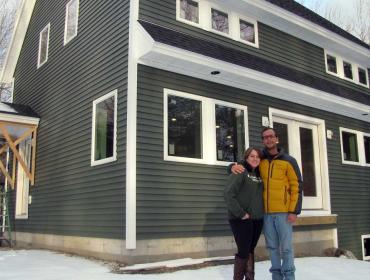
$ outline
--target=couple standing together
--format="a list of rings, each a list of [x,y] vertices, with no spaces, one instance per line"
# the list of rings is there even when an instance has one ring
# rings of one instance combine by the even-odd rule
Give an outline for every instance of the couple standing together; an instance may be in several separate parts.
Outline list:
[[[278,136],[274,128],[265,128],[262,132],[262,140],[265,147],[263,152],[253,147],[248,148],[245,152],[243,161],[238,164],[229,165],[230,176],[225,191],[225,199],[228,210],[229,223],[234,236],[238,251],[235,256],[234,271],[234,280],[254,280],[254,251],[263,227],[266,244],[266,248],[270,253],[272,280],[294,280],[295,269],[292,239],[293,231],[292,226],[301,210],[302,200],[302,178],[296,160],[292,157],[277,148]]]

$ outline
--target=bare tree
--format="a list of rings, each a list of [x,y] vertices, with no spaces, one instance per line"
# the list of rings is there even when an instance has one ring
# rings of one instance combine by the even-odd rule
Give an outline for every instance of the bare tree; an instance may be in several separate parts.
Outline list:
[[[8,46],[10,42],[15,21],[17,5],[20,2],[17,0],[1,0],[0,3],[0,70],[4,65],[5,59]],[[0,101],[10,101],[12,92],[12,84],[4,84],[0,80]]]
[[[332,1],[330,4],[323,4],[323,2],[319,0],[311,1],[309,3],[305,0],[294,0],[297,2],[307,7],[313,11],[319,14],[340,27],[353,35],[357,37],[365,43],[370,44],[370,0],[360,0],[350,1],[354,4],[355,12],[354,14],[350,14],[342,9],[338,6],[334,6]]]

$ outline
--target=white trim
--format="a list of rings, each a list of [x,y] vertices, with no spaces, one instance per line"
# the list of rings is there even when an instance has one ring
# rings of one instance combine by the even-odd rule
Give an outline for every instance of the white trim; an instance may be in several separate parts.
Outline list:
[[[142,35],[137,28],[139,15],[139,0],[130,0],[129,37],[128,64],[127,83],[127,121],[126,125],[127,129],[126,134],[126,193],[125,200],[126,198],[125,240],[126,250],[136,249],[136,168],[136,163],[137,149],[136,145],[137,135],[137,76],[138,54],[144,46],[140,45],[139,36]]]
[[[230,162],[217,160],[216,149],[216,131],[215,108],[216,105],[226,106],[232,108],[243,110],[244,120],[244,138],[245,144],[242,152],[249,146],[248,125],[248,113],[247,106],[218,100],[183,92],[165,88],[163,96],[164,100],[163,101],[164,106],[163,123],[164,123],[163,130],[164,139],[163,140],[164,161],[170,161],[190,163],[200,164],[217,165],[228,166]],[[182,97],[187,99],[196,100],[201,102],[201,119],[202,135],[201,139],[202,153],[202,159],[174,156],[168,155],[168,97],[169,95]]]
[[[370,168],[370,164],[366,164],[364,141],[364,137],[370,137],[370,134],[355,130],[342,127],[340,127],[339,130],[340,135],[341,155],[342,163],[345,164],[360,166],[369,166]],[[342,132],[347,132],[356,135],[357,143],[357,150],[358,162],[353,161],[349,161],[344,159],[343,142]]]
[[[20,163],[18,161],[17,172],[17,181],[16,196],[15,219],[28,219],[28,215],[29,193],[30,181]],[[32,150],[31,143],[32,141],[30,137],[27,140],[23,141],[19,144],[19,152],[21,157],[29,168],[30,165],[31,155],[31,148]]]
[[[199,54],[154,41],[146,31],[141,27],[138,32],[141,34],[139,46],[145,46],[145,50],[141,49],[139,60],[141,64],[197,78],[254,92],[260,94],[296,103],[341,115],[364,121],[370,123],[370,116],[368,114],[370,110],[370,106],[348,99],[344,98],[319,90],[271,75]],[[220,74],[216,76],[209,75],[213,70],[220,70]]]
[[[71,40],[77,36],[78,32],[79,13],[79,0],[75,0],[70,0],[66,5],[65,21],[64,36],[64,45],[65,45],[71,41]],[[72,5],[74,1],[76,2],[76,16],[75,21],[76,27],[75,32],[71,37],[67,38],[68,23],[68,17],[70,8]]]
[[[93,101],[92,127],[91,146],[91,166],[94,166],[104,164],[118,160],[117,159],[117,90],[115,90]],[[113,156],[98,160],[95,160],[95,140],[96,118],[96,108],[99,103],[107,99],[112,98],[110,97],[114,97],[114,119],[113,140]]]
[[[364,240],[366,239],[370,239],[370,234],[365,234],[367,235],[361,235],[361,242],[362,252],[363,260],[370,260],[370,256],[365,256]]]
[[[23,43],[33,11],[36,0],[22,0],[22,2],[17,13],[14,30],[11,39],[0,75],[0,82],[9,83],[13,77],[15,69],[18,59]]]
[[[9,122],[21,123],[26,124],[31,124],[38,125],[39,123],[39,118],[29,117],[16,115],[4,113],[0,113],[0,121]]]
[[[322,203],[321,207],[316,206],[312,209],[308,208],[303,209],[302,213],[313,215],[311,214],[319,215],[331,213],[330,192],[330,188],[328,168],[327,148],[326,141],[326,133],[325,122],[324,120],[295,113],[269,107],[269,113],[270,123],[273,124],[274,117],[281,118],[308,124],[313,125],[317,127],[318,155],[316,154],[320,163],[320,176],[318,179],[322,182],[317,186],[320,187],[321,185],[321,195]],[[294,149],[295,154],[299,154],[300,150],[298,146],[298,149]],[[297,162],[300,163],[298,156],[296,156]],[[312,201],[313,204],[318,202]]]
[[[38,55],[37,68],[39,68],[47,62],[48,60],[49,45],[50,31],[51,26],[49,22],[42,30],[39,34],[39,42]],[[47,31],[47,35],[46,48],[45,52],[46,52],[45,56],[46,56],[44,61],[41,62],[40,60],[41,58],[42,44],[42,34]]]

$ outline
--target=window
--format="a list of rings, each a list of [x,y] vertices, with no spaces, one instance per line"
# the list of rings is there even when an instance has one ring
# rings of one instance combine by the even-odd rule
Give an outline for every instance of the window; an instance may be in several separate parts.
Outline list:
[[[79,0],[72,0],[67,3],[66,10],[65,26],[64,39],[64,45],[65,45],[77,35],[78,23],[79,4]]]
[[[43,64],[47,62],[48,58],[49,40],[50,26],[50,22],[40,33],[39,39],[39,43],[38,62],[38,68],[42,66]]]
[[[362,248],[363,260],[370,260],[370,234],[366,234],[368,235],[363,235],[361,236],[362,242]]]
[[[239,20],[240,32],[240,39],[251,43],[255,44],[255,28],[254,24],[241,19]]]
[[[326,72],[330,74],[334,75],[340,78],[351,81],[357,84],[362,86],[369,87],[368,74],[368,70],[364,67],[352,62],[349,60],[345,60],[337,55],[331,54],[325,51],[325,58]]]
[[[343,67],[344,73],[344,77],[349,79],[353,80],[352,64],[348,62],[344,61],[343,62]]]
[[[341,143],[342,161],[343,163],[350,164],[366,166],[370,166],[370,134],[368,134],[358,131],[345,128],[340,128],[340,137]]]
[[[195,26],[204,30],[216,33],[227,37],[233,40],[239,41],[248,45],[255,47],[259,47],[258,42],[258,32],[257,21],[251,18],[248,18],[248,15],[241,15],[234,11],[230,10],[230,7],[226,5],[217,4],[212,1],[202,0],[203,1],[195,0],[176,0],[177,7],[176,18],[179,21]]]
[[[164,159],[173,161],[224,165],[241,159],[247,144],[248,144],[246,128],[247,124],[247,108],[244,106],[221,101],[177,91],[166,89],[164,91]]]
[[[367,72],[366,70],[359,67],[358,69],[359,83],[363,85],[368,86],[368,81]]]
[[[180,6],[179,12],[180,18],[190,22],[198,24],[199,22],[199,5],[198,1],[188,0],[178,0],[178,2],[180,1],[179,7]]]
[[[327,70],[327,71],[337,74],[337,62],[335,57],[327,54],[326,56]]]
[[[229,32],[229,21],[228,14],[217,10],[215,9],[211,9],[212,25],[212,29],[213,29],[220,32],[228,34]]]
[[[234,162],[238,161],[240,153],[244,151],[245,143],[245,133],[244,110],[216,104],[215,106],[216,112],[216,137],[217,161],[221,161]]]
[[[117,119],[117,91],[114,91],[98,99],[93,102],[92,136],[91,159],[91,165],[96,165],[114,161],[116,160],[116,141]]]

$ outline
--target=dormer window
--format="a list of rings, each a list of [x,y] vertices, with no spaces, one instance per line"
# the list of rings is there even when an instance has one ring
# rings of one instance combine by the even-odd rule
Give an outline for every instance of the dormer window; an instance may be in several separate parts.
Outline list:
[[[229,34],[229,19],[228,14],[215,9],[211,9],[212,23],[212,29],[224,33]]]
[[[343,66],[344,76],[345,78],[353,80],[352,64],[348,62],[344,61],[343,62]]]
[[[198,1],[186,0],[180,0],[180,18],[197,24],[199,23],[199,5]]]

